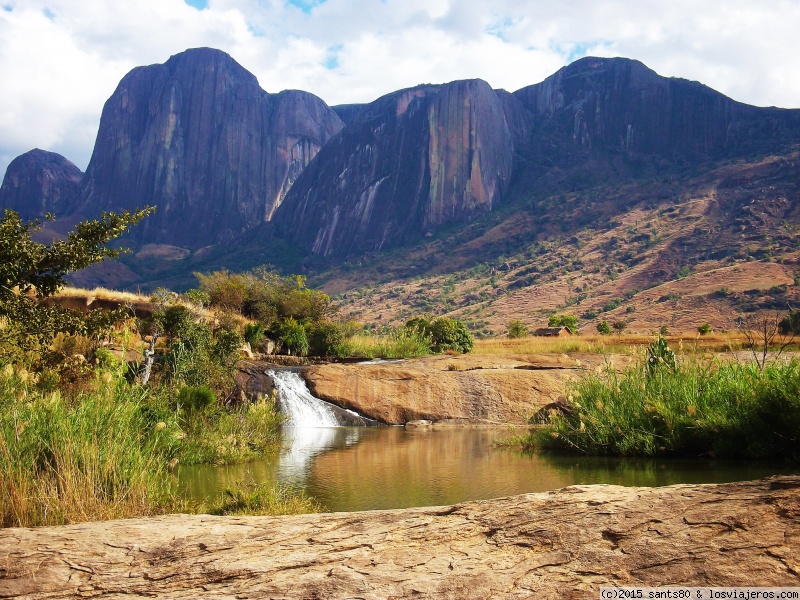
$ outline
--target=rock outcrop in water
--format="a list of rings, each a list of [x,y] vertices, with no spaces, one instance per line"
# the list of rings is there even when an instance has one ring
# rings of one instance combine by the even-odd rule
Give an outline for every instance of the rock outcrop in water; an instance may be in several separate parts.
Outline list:
[[[600,364],[602,357],[586,355],[572,357],[551,355],[488,358],[484,356],[461,355],[457,356],[436,356],[375,364],[332,364],[311,366],[304,369],[303,375],[312,393],[320,398],[389,424],[404,424],[413,420],[445,421],[464,424],[526,424],[529,417],[543,407],[562,397],[567,383],[583,372]],[[627,357],[609,356],[612,363],[625,361]]]
[[[255,77],[222,51],[205,48],[184,51],[163,64],[137,68],[127,74],[104,107],[96,145],[87,172],[79,210],[88,214],[103,210],[121,210],[156,204],[159,210],[139,225],[133,233],[142,240],[197,248],[225,240],[268,221],[300,173],[323,145],[344,126],[340,119],[323,101],[309,93],[292,90],[270,95],[261,89]]]
[[[741,483],[638,488],[611,486],[573,486],[556,491],[444,507],[278,517],[221,517],[178,515],[54,527],[0,530],[0,585],[6,598],[62,598],[107,596],[117,598],[209,598],[403,598],[470,599],[598,598],[602,586],[800,586],[800,476]]]
[[[43,217],[46,213],[61,214],[68,211],[80,193],[83,174],[78,167],[61,155],[51,152],[34,149],[14,159],[7,168],[0,190],[0,209],[10,209],[17,212],[26,220]]]

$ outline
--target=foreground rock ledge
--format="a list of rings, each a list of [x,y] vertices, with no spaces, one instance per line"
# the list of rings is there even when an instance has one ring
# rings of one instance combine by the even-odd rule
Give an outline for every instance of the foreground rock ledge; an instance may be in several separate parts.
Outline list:
[[[610,486],[574,486],[551,492],[436,508],[276,517],[221,517],[177,515],[34,529],[0,530],[0,597],[51,598],[74,597],[132,598],[146,596],[169,598],[447,598],[458,599],[553,598],[597,598],[602,585],[800,586],[800,475],[745,483],[638,488]]]

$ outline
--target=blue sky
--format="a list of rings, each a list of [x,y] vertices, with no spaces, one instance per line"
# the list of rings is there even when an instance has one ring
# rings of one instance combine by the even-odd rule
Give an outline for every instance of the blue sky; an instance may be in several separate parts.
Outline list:
[[[622,56],[638,59],[661,74],[698,80],[736,99],[751,104],[800,108],[800,0],[602,0],[423,0],[136,0],[0,0],[0,82],[0,174],[14,157],[35,147],[60,152],[84,170],[92,151],[102,107],[122,77],[135,66],[162,62],[189,47],[208,46],[224,50],[257,76],[262,87],[271,93],[290,88],[308,90],[331,104],[368,102],[388,92],[422,83],[437,83],[467,78],[483,78],[493,86],[513,90],[542,80],[564,65],[585,55]]]

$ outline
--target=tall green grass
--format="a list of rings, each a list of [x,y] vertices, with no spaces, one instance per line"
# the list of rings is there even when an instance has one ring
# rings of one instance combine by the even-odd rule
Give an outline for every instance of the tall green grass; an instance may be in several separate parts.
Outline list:
[[[345,342],[345,355],[370,359],[377,358],[410,358],[430,355],[432,351],[430,339],[416,330],[405,328],[398,328],[387,335],[378,335],[358,334],[351,337]]]
[[[76,393],[43,390],[36,376],[23,369],[6,365],[0,372],[0,525],[5,527],[49,525],[157,514],[165,512],[203,510],[182,500],[170,472],[178,463],[219,462],[242,460],[277,448],[279,418],[271,398],[232,409],[201,402],[189,409],[179,403],[193,395],[139,387],[107,372],[99,373]],[[262,512],[307,512],[314,506],[291,490],[277,490],[273,493],[260,489],[250,502]],[[231,494],[250,499],[252,492],[232,490]]]
[[[663,365],[659,368],[648,369],[642,364],[619,373],[611,369],[586,376],[574,384],[569,397],[574,413],[553,413],[549,423],[530,433],[523,441],[524,445],[545,448],[554,448],[589,454],[637,455],[646,456],[667,455],[794,459],[800,461],[800,361],[774,362],[761,369],[754,363],[712,362],[689,358],[679,362],[673,369]]]
[[[172,502],[172,491],[166,458],[169,446],[165,431],[150,426],[142,410],[141,391],[123,385],[102,387],[97,392],[72,399],[66,398],[58,391],[44,394],[38,392],[23,369],[10,375],[7,369],[0,378],[0,520],[3,526],[29,526],[114,518],[137,514],[152,514]]]

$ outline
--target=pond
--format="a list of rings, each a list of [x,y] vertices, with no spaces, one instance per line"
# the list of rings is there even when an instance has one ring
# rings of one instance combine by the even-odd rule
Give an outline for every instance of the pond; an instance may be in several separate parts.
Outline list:
[[[522,493],[548,491],[569,485],[603,483],[630,486],[658,486],[682,483],[715,483],[755,479],[773,475],[797,472],[797,466],[760,462],[660,459],[627,459],[527,453],[496,446],[495,441],[511,436],[508,429],[483,428],[328,427],[284,427],[282,449],[277,455],[244,464],[217,467],[207,466],[178,468],[178,477],[188,496],[194,498],[213,496],[239,480],[289,483],[304,489],[331,512],[443,505],[470,500],[487,499]]]

